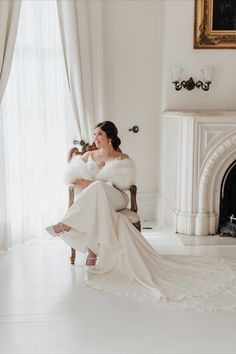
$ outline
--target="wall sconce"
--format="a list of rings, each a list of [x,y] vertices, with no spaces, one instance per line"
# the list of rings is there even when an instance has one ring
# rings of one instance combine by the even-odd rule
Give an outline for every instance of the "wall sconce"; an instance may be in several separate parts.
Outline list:
[[[171,71],[171,81],[175,86],[175,90],[179,91],[183,88],[187,89],[189,91],[194,89],[195,87],[199,89],[201,87],[203,91],[208,91],[210,86],[213,72],[213,69],[211,68],[202,69],[200,70],[202,75],[202,80],[203,81],[199,80],[195,82],[191,76],[188,80],[184,80],[180,81],[181,75],[184,69],[180,68],[173,68],[169,71]]]

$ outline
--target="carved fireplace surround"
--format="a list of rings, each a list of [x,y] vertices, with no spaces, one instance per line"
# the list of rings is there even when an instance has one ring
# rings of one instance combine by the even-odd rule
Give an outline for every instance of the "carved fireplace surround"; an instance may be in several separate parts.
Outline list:
[[[212,235],[218,232],[219,220],[220,193],[222,180],[227,169],[236,159],[236,111],[212,111],[186,112],[166,111],[164,114],[164,120],[166,124],[165,135],[166,141],[173,141],[176,146],[172,148],[176,161],[172,181],[175,185],[175,195],[173,201],[175,221],[175,231],[179,233],[190,235]],[[170,127],[173,123],[176,128],[174,137]]]

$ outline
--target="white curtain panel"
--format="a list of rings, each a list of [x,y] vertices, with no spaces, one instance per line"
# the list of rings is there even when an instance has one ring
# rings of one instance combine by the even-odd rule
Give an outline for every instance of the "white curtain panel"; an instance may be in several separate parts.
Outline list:
[[[4,223],[6,231],[1,234],[2,243],[1,247],[5,249],[33,238],[48,237],[43,227],[57,222],[66,211],[68,202],[68,191],[63,182],[63,170],[66,162],[68,150],[72,145],[73,139],[80,139],[75,122],[66,75],[63,53],[58,20],[56,1],[34,1],[22,1],[21,12],[14,55],[11,72],[2,106],[6,171],[6,186],[7,207],[6,214],[2,213],[2,217],[7,219]],[[1,198],[0,203],[4,203]]]
[[[0,3],[0,104],[2,99],[4,91],[6,86],[10,71],[15,43],[16,34],[17,30],[20,11],[21,1],[9,0],[1,0]]]
[[[1,105],[0,106],[0,250],[8,248],[7,247],[7,236],[6,238],[7,232],[7,205],[6,186],[6,166],[5,155],[4,136],[3,123]]]
[[[21,3],[21,1],[5,0],[0,1],[0,193],[1,197],[0,202],[0,249],[5,249],[7,246],[6,237],[6,215],[7,211],[6,206],[6,176],[5,153],[4,141],[3,124],[1,107],[1,103],[8,79],[11,67],[13,54],[15,45],[16,34],[18,25]]]
[[[58,13],[65,61],[68,82],[70,90],[76,122],[82,138],[86,141],[92,142],[95,122],[95,111],[94,106],[92,68],[90,25],[90,21],[89,0],[57,0]]]

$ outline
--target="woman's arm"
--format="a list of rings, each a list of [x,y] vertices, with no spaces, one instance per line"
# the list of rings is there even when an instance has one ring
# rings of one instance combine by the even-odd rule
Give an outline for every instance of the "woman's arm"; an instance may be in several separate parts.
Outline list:
[[[94,182],[92,181],[91,181],[83,179],[76,179],[73,183],[74,185],[80,188],[84,188],[83,189],[87,187],[92,183]]]

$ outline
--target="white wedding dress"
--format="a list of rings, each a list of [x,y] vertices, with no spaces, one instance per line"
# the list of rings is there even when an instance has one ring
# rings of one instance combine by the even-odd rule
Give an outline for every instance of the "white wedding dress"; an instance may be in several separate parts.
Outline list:
[[[97,254],[97,262],[95,271],[86,273],[86,281],[88,285],[101,291],[150,302],[165,309],[193,309],[209,311],[226,310],[236,310],[236,264],[222,259],[209,258],[194,256],[167,256],[159,255],[127,218],[118,211],[127,206],[128,198],[124,192],[114,188],[110,182],[96,181],[82,191],[63,219],[63,223],[72,227],[71,231],[64,233],[61,237],[70,246],[82,252],[86,252],[89,247]],[[94,161],[90,158],[86,164],[91,175],[95,175],[99,168]]]

